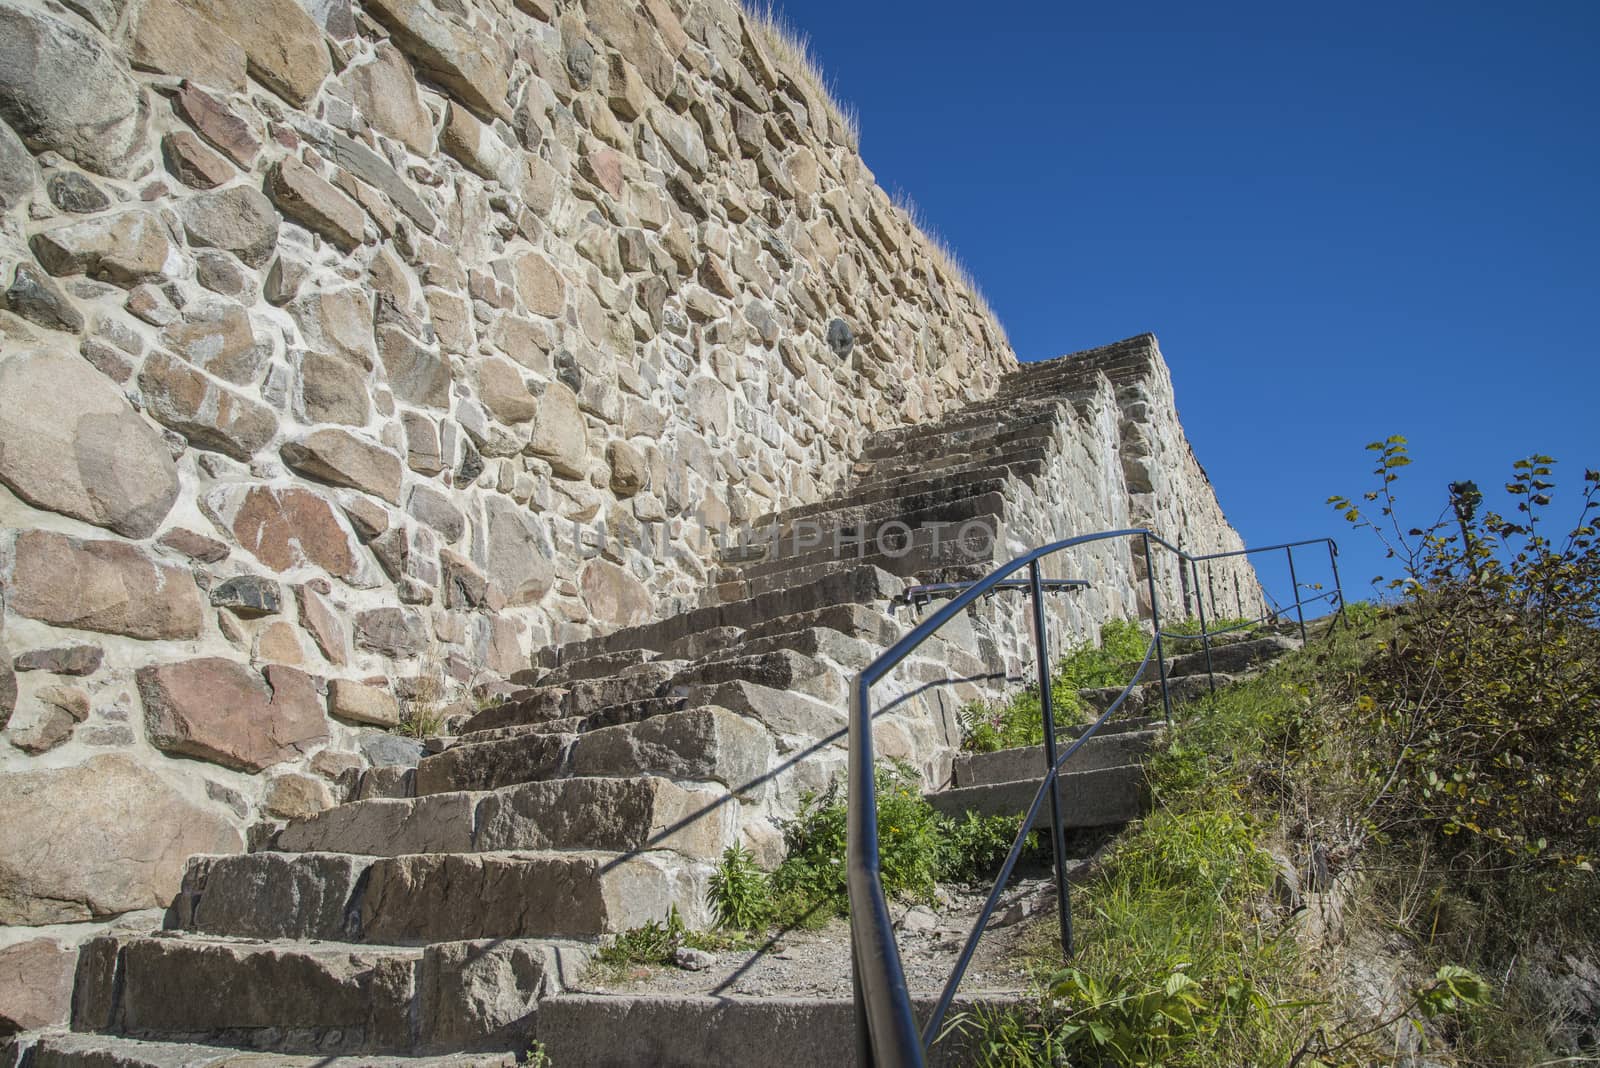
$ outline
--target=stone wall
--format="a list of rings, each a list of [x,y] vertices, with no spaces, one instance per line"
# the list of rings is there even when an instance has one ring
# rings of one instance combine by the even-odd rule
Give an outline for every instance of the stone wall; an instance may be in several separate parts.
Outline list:
[[[993,390],[1016,359],[983,302],[876,184],[856,152],[853,130],[792,51],[726,0],[0,0],[0,726],[0,968],[30,968],[97,921],[166,905],[189,853],[241,849],[255,820],[310,812],[344,796],[361,767],[401,757],[410,743],[389,733],[407,696],[513,673],[540,647],[643,620],[695,602],[714,554],[710,532],[819,496],[846,474],[866,433],[926,419]]]

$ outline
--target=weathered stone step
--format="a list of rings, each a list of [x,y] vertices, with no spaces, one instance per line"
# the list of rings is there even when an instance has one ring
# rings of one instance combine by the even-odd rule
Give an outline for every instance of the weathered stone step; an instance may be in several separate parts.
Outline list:
[[[924,457],[930,460],[980,451],[1024,439],[1052,434],[1061,416],[1059,405],[1044,401],[1017,404],[976,406],[963,410],[959,418],[923,425],[902,436],[876,436],[867,442],[855,464],[857,472],[885,463],[906,462],[907,457]]]
[[[488,741],[457,745],[421,761],[414,777],[418,796],[447,792],[496,790],[523,783],[575,776],[607,777],[652,774],[680,780],[717,782],[737,792],[763,777],[773,751],[771,739],[760,725],[728,709],[709,706],[664,713],[636,722],[601,728],[581,735],[529,733]]]
[[[1142,765],[1130,764],[1082,772],[1064,772],[1059,779],[1064,825],[1068,829],[1118,825],[1137,818],[1144,812],[1146,803],[1145,775]],[[1020,815],[1026,813],[1043,775],[1034,778],[954,788],[927,794],[927,799],[939,812],[959,818],[969,811],[980,815]],[[1049,827],[1049,810],[1047,799],[1034,826]]]
[[[601,679],[615,675],[625,670],[658,658],[659,654],[647,649],[628,649],[578,660],[570,660],[541,674],[537,681],[538,686],[555,686],[568,685],[575,682]]]
[[[1152,715],[1164,718],[1165,711],[1162,698],[1161,685],[1156,666],[1152,663],[1144,677],[1150,681],[1141,682],[1130,691],[1127,699],[1119,708],[1118,715]],[[1168,687],[1171,699],[1175,705],[1202,697],[1210,692],[1210,681],[1203,671],[1199,675],[1169,676]],[[1122,692],[1123,686],[1078,690],[1079,697],[1091,713],[1098,714],[1108,708]],[[1216,682],[1218,690],[1236,680],[1234,676],[1218,672]]]
[[[1212,669],[1218,672],[1236,674],[1276,659],[1301,647],[1299,639],[1277,634],[1264,636],[1213,647],[1211,654]],[[1206,674],[1207,668],[1205,651],[1201,649],[1172,657],[1168,661],[1168,678]]]
[[[1005,505],[1002,493],[995,491],[954,500],[932,507],[898,511],[889,516],[811,532],[805,539],[785,538],[770,543],[765,556],[719,572],[727,579],[748,579],[815,562],[868,560],[893,571],[879,559],[893,560],[913,550],[959,545],[958,536],[964,523],[982,521],[990,544],[995,538]]]
[[[981,574],[993,568],[990,558],[976,558],[957,541],[948,538],[938,541],[930,535],[904,552],[886,553],[873,552],[865,555],[833,559],[824,554],[814,562],[792,565],[752,577],[723,583],[707,591],[704,599],[708,604],[735,603],[818,583],[830,576],[842,574],[866,566],[905,580],[925,579],[959,570],[978,570]]]
[[[732,841],[736,812],[727,790],[703,785],[685,785],[650,775],[629,778],[581,777],[526,783],[500,790],[438,793],[412,799],[372,800],[347,803],[290,824],[273,837],[273,851],[333,853],[392,857],[406,854],[578,850],[621,852],[667,849],[695,859],[715,860]]]
[[[1045,767],[1045,749],[1041,745],[982,753],[961,753],[954,759],[953,784],[958,788],[1027,780],[1037,781]],[[1088,772],[1141,763],[1162,735],[1161,730],[1147,729],[1106,734],[1098,732],[1073,755],[1063,769],[1065,773]],[[1059,743],[1063,749],[1071,740],[1064,740]]]
[[[956,444],[947,451],[930,455],[925,453],[909,455],[898,449],[887,455],[855,466],[851,486],[851,492],[862,492],[880,485],[891,485],[913,477],[929,478],[950,475],[969,470],[978,470],[1045,456],[1051,451],[1058,427],[1056,420],[1049,420],[1018,432],[999,434],[981,441]]]
[[[1009,480],[1036,476],[1042,469],[1042,460],[1022,459],[1015,463],[968,469],[928,478],[914,472],[901,481],[881,483],[862,491],[849,493],[774,514],[750,526],[750,540],[758,544],[769,542],[780,532],[789,540],[800,523],[821,525],[837,515],[846,520],[850,510],[881,506],[887,512],[923,507],[934,507],[952,499],[1003,489]]]
[[[81,953],[73,1005],[74,1030],[106,1032],[147,1040],[215,1044],[286,1053],[340,1054],[442,1052],[482,1049],[521,1050],[527,1047],[539,998],[553,993],[582,972],[592,951],[576,944],[529,940],[448,942],[420,948],[370,948],[299,942],[258,943],[192,935],[93,939]]]
[[[674,904],[690,925],[707,923],[704,885],[710,867],[664,849],[644,852],[496,852],[362,856],[340,853],[260,853],[194,859],[169,922],[174,928],[227,937],[304,940],[403,946],[493,938],[593,938],[663,918]]]
[[[763,594],[746,600],[711,605],[688,611],[658,622],[625,629],[566,645],[563,657],[580,658],[631,647],[663,651],[679,640],[702,632],[724,627],[748,628],[789,615],[834,605],[867,604],[891,601],[902,593],[906,583],[882,569],[869,566],[824,574],[807,585]]]
[[[25,1053],[16,1068],[512,1068],[517,1060],[511,1052],[424,1056],[359,1056],[274,1054],[213,1045],[169,1043],[98,1034],[50,1033],[41,1035]],[[0,1063],[9,1066],[0,1050]]]
[[[554,1066],[582,1065],[586,1068],[745,1068],[759,1064],[776,1068],[846,1068],[857,1064],[854,1003],[847,998],[716,996],[662,996],[584,993],[560,995],[542,1003],[537,1033]],[[956,1034],[935,1046],[928,1059],[929,1068],[950,1068],[978,1063],[981,1049]],[[996,1012],[1023,1004],[1024,994],[963,995],[956,998],[951,1013]],[[914,1010],[920,1020],[931,1012],[935,999],[932,995],[913,996]]]
[[[518,692],[508,700],[485,708],[472,717],[462,728],[462,733],[589,715],[614,707],[665,697],[674,676],[686,666],[685,661],[652,659],[646,662],[622,668],[616,674],[578,680],[562,685],[542,686]]]

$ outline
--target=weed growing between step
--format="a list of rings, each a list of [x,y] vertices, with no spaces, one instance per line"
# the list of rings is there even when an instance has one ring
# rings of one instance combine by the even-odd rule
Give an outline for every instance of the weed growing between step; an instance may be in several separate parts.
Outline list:
[[[1151,636],[1137,621],[1111,620],[1102,627],[1100,643],[1086,642],[1075,645],[1059,660],[1052,681],[1052,707],[1057,723],[1068,724],[1083,719],[1084,706],[1078,690],[1127,686],[1145,654]],[[1038,745],[1043,743],[1042,709],[1038,685],[1023,690],[1004,702],[971,702],[959,712],[964,733],[963,748],[973,752],[987,752]],[[1163,631],[1176,634],[1200,634],[1199,620],[1193,619],[1167,625]],[[1210,630],[1221,630],[1244,625],[1243,619],[1207,620]],[[1187,650],[1167,649],[1169,655]]]
[[[1256,678],[1178,710],[1169,747],[1150,763],[1155,811],[1121,838],[1101,869],[1074,893],[1077,954],[1063,969],[1054,922],[1038,923],[1030,931],[1028,956],[1039,985],[1037,1006],[1028,1012],[956,1018],[951,1026],[983,1033],[986,1065],[1108,1064],[1231,1067],[1239,1065],[1354,1066],[1393,1054],[1394,1029],[1433,1019],[1429,1035],[1460,1034],[1481,1024],[1490,988],[1476,973],[1455,963],[1420,955],[1408,994],[1380,1019],[1352,1018],[1332,988],[1339,952],[1301,937],[1304,917],[1289,908],[1284,853],[1306,854],[1306,789],[1314,780],[1313,768],[1297,745],[1323,723],[1328,681],[1360,671],[1372,641],[1349,629],[1301,654],[1292,655]],[[1361,739],[1315,734],[1318,754],[1350,758]],[[1350,805],[1359,791],[1351,789],[1340,800]]]
[[[736,845],[726,850],[711,884],[711,904],[720,924],[729,930],[813,929],[847,913],[846,858],[846,803],[840,782],[805,799],[798,815],[784,826],[787,857],[772,873],[762,872],[748,853]],[[881,876],[885,891],[891,898],[923,904],[935,902],[938,884],[988,881],[997,872],[1020,826],[1020,817],[967,815],[959,821],[936,812],[923,796],[921,781],[914,768],[886,761],[876,769]],[[1029,850],[1036,856],[1041,845],[1038,834],[1029,834]]]
[[[686,948],[716,952],[752,948],[754,943],[738,931],[697,931],[688,928],[674,906],[664,922],[653,921],[619,934],[599,950],[596,956],[597,965],[619,978],[629,967],[639,965],[671,965],[679,948]]]

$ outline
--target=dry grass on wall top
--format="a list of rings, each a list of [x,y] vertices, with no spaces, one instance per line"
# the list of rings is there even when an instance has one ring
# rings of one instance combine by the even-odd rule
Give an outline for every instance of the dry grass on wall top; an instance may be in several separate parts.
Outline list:
[[[745,15],[762,37],[762,42],[771,53],[775,61],[825,104],[831,118],[847,135],[849,148],[858,150],[860,139],[859,115],[853,107],[840,101],[836,92],[812,53],[809,37],[790,23],[770,1],[763,3],[746,0],[743,4]]]
[[[744,0],[744,12],[775,62],[825,105],[832,121],[847,134],[848,147],[859,153],[861,118],[854,107],[842,101],[812,52],[809,37],[786,19],[770,0],[764,3]],[[891,204],[902,215],[912,234],[920,237],[924,249],[944,278],[965,292],[976,312],[994,323],[1004,338],[1004,328],[971,272],[961,261],[950,244],[929,223],[911,196],[901,188],[891,196]]]

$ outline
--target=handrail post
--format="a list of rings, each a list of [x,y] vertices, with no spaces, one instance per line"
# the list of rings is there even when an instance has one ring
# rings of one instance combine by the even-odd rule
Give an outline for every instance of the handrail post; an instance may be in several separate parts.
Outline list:
[[[1040,566],[1037,559],[1030,564],[1034,638],[1039,681],[1045,753],[1050,805],[1052,843],[1058,896],[1058,921],[1064,962],[1073,954],[1073,940],[1066,866],[1066,849],[1060,799],[1060,782],[1057,766],[1056,726],[1054,717],[1051,669]]]
[[[1295,595],[1295,606],[1297,613],[1302,644],[1308,643],[1301,592],[1297,579],[1293,556],[1293,546],[1287,546],[1286,551],[1291,581],[1291,585]]]
[[[1142,536],[1151,606],[1154,636],[1164,710],[1165,721],[1170,725],[1172,717],[1172,708],[1161,631],[1161,624],[1158,593],[1149,531],[1145,531]]]
[[[1202,640],[1208,676],[1208,683],[1211,694],[1215,695],[1217,689],[1212,656],[1212,648],[1207,624],[1204,600],[1204,596],[1197,596],[1196,600],[1198,609]],[[1191,560],[1190,564],[1198,588],[1198,563]]]
[[[1341,622],[1346,622],[1345,605],[1345,600],[1343,596],[1337,561],[1338,552],[1336,542],[1329,538],[1328,543],[1331,570],[1339,603],[1338,615]]]

